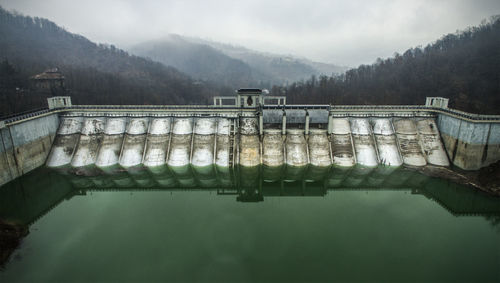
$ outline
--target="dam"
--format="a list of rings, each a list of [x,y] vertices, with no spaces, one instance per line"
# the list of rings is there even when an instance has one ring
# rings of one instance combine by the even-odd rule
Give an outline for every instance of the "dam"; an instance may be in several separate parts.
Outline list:
[[[475,115],[447,108],[445,98],[429,98],[426,105],[372,106],[323,105],[288,105],[285,97],[272,97],[254,89],[243,89],[234,96],[215,97],[213,105],[126,105],[72,105],[69,97],[49,98],[49,108],[1,119],[0,194],[0,282],[62,281],[184,281],[332,281],[388,281],[401,278],[418,281],[497,281],[500,204],[499,198],[446,179],[430,177],[414,169],[459,168],[474,170],[499,160],[498,116]]]
[[[356,168],[367,172],[381,166],[390,171],[399,167],[454,166],[466,170],[476,170],[500,160],[500,116],[471,114],[448,108],[448,99],[430,96],[424,105],[402,105],[356,106],[334,105],[286,105],[286,97],[264,95],[260,89],[240,89],[235,96],[214,97],[214,105],[188,105],[184,106],[162,105],[151,106],[137,105],[120,106],[72,105],[70,97],[49,97],[49,109],[10,117],[0,121],[1,145],[0,184],[4,184],[41,166],[88,176],[104,173],[111,174],[121,171],[136,175],[145,170],[152,174],[161,174],[168,171],[182,177],[192,173],[202,175],[212,171],[225,176],[238,167],[284,167],[297,174],[312,170],[327,170],[331,168]]]

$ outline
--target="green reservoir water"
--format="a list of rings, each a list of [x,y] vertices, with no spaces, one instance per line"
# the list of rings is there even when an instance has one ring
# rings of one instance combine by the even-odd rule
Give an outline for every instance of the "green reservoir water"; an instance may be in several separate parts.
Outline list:
[[[392,172],[379,168],[372,170],[357,168],[349,170],[305,168],[240,168],[233,173],[208,169],[185,168],[179,172],[163,171],[153,173],[138,169],[134,174],[121,172],[110,175],[79,176],[52,171],[42,168],[0,188],[0,219],[3,223],[26,231],[17,248],[10,250],[2,244],[2,253],[11,255],[0,271],[0,282],[210,281],[399,281],[500,282],[500,200],[445,180],[431,178],[403,169]],[[10,231],[2,231],[2,242],[13,238]]]

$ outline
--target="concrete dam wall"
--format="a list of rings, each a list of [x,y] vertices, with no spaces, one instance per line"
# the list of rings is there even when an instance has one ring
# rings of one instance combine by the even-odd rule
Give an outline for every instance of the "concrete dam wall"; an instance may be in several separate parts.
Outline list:
[[[180,171],[190,165],[201,170],[211,167],[227,168],[237,164],[247,167],[262,165],[270,167],[289,166],[298,168],[307,166],[326,167],[333,165],[340,167],[351,167],[357,165],[367,167],[376,167],[380,165],[391,167],[398,167],[404,164],[411,166],[424,166],[428,164],[443,166],[449,166],[447,154],[440,138],[437,125],[434,118],[332,118],[332,133],[322,128],[310,128],[307,132],[298,128],[287,128],[284,134],[282,129],[270,127],[259,130],[259,117],[222,118],[218,117],[175,117],[163,118],[141,117],[134,118],[76,117],[61,117],[61,123],[46,163],[48,167],[59,168],[74,168],[84,174],[86,170],[94,166],[106,171],[112,171],[118,168],[134,171],[140,167],[147,167],[151,172],[162,171],[165,165]]]
[[[6,126],[3,120],[3,127],[0,123],[0,136],[1,140],[0,147],[0,185],[4,184],[33,170],[45,164],[45,162],[55,137],[59,124],[59,116],[55,112],[43,115],[34,115],[23,119],[17,122],[13,122]]]
[[[446,148],[449,158],[453,164],[463,169],[472,170],[476,170],[494,163],[500,159],[500,123],[479,123],[466,119],[461,119],[456,117],[445,115],[439,115],[437,119],[438,126],[441,132],[441,136]]]
[[[429,165],[442,166],[453,165],[466,170],[475,170],[500,160],[500,116],[476,115],[442,107],[426,106],[346,106],[324,105],[261,105],[241,106],[66,106],[14,117],[0,121],[0,130],[2,141],[0,148],[0,185],[43,165],[83,175],[91,175],[106,172],[127,171],[134,175],[145,169],[156,175],[172,172],[187,183],[191,182],[188,176],[194,172],[199,177],[214,172],[221,175],[228,174],[236,166],[251,167],[262,165],[268,168],[287,167],[290,175],[315,169],[322,170],[331,166],[341,168],[360,167],[368,169],[380,166],[391,168],[406,166],[416,167]]]

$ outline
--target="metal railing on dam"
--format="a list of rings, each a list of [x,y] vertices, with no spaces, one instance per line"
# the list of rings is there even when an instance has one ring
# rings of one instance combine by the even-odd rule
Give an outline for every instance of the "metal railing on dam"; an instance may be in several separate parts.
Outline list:
[[[248,108],[221,106],[205,105],[75,105],[50,109],[44,108],[9,115],[0,118],[0,122],[6,125],[21,122],[25,120],[55,113],[61,114],[80,111],[88,113],[96,112],[96,115],[110,116],[117,112],[123,115],[136,116],[141,114],[139,113],[154,115],[163,112],[178,112],[211,114],[215,116],[230,113],[235,113],[272,110],[324,110],[335,115],[347,116],[362,115],[377,115],[386,112],[392,113],[395,117],[399,113],[416,114],[421,113],[444,114],[472,122],[479,123],[500,122],[500,115],[495,115],[475,114],[449,108],[444,108],[421,105],[351,105],[305,104],[288,105],[264,105],[254,108]]]

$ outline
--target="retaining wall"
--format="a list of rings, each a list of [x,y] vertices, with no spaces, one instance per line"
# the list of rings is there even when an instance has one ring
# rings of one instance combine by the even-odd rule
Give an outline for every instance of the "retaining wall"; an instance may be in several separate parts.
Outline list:
[[[51,147],[53,140],[59,125],[59,118],[57,114],[51,114],[49,115],[35,117],[28,120],[24,120],[18,123],[7,125],[0,129],[0,135],[1,139],[0,148],[0,186],[44,164]]]
[[[500,122],[475,122],[462,119],[443,114],[439,114],[437,118],[437,123],[441,133],[441,137],[446,148],[449,158],[452,163],[460,168],[467,170],[476,170],[489,165],[500,160]]]

